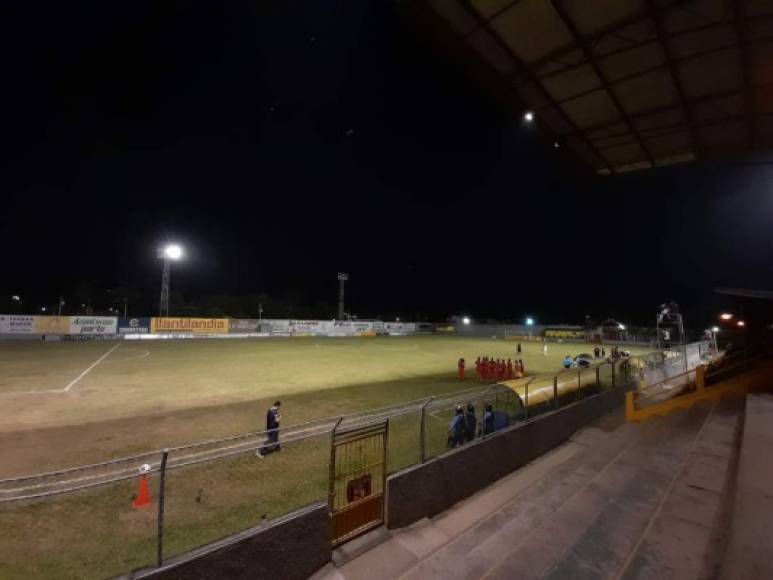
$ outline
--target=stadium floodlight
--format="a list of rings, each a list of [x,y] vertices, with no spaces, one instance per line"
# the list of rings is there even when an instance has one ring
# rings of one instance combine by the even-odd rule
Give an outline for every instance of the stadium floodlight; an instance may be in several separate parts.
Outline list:
[[[526,122],[529,123],[533,122],[534,118],[534,115],[532,111],[526,111],[523,117]]]
[[[182,248],[176,244],[171,244],[166,246],[163,250],[163,257],[166,259],[175,261],[181,259],[183,254]]]
[[[718,326],[713,326],[711,329],[711,332],[716,333],[717,333],[721,330],[720,329]]]
[[[183,250],[180,245],[173,243],[163,247],[158,250],[158,258],[162,259],[163,263],[162,279],[159,312],[159,316],[169,316],[169,296],[170,278],[171,262],[180,260],[183,256]]]
[[[40,308],[41,312],[46,312],[47,308],[44,306]]]
[[[526,317],[525,322],[526,325],[529,326],[533,326],[534,324],[534,319],[531,317]]]
[[[738,327],[745,327],[745,321],[741,320],[738,320],[736,323]]]
[[[626,330],[626,326],[624,324],[620,323],[619,325],[618,323],[618,329],[623,331]]]
[[[730,320],[733,318],[733,314],[731,313],[723,313],[720,315],[720,319],[725,320]]]
[[[471,319],[468,317],[466,316],[462,318],[462,320],[463,324],[468,325],[471,323]]]

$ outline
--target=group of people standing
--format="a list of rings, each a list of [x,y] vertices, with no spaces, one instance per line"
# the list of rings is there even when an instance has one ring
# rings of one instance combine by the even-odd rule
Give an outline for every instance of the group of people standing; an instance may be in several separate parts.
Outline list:
[[[476,435],[480,435],[477,429],[477,419],[474,405],[468,403],[466,407],[459,405],[456,407],[454,416],[449,426],[449,433],[447,443],[447,447],[454,448],[462,445],[466,442],[470,442],[474,440]],[[483,419],[483,435],[493,433],[495,426],[495,418],[492,406],[486,403]]]
[[[505,361],[504,359],[496,359],[486,356],[478,357],[475,362],[476,374],[480,380],[507,380],[524,377],[525,371],[523,360],[519,358],[513,361],[509,358]]]

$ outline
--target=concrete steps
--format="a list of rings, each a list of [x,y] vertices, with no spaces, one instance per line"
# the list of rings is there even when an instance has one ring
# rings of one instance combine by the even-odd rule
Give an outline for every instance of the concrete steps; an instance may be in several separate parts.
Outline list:
[[[750,394],[746,400],[746,411],[743,429],[743,436],[732,502],[732,517],[728,532],[728,539],[719,577],[725,580],[752,580],[773,578],[773,462],[770,457],[773,447],[773,394]]]
[[[730,519],[729,509],[744,407],[741,399],[723,399],[717,404],[705,403],[639,424],[624,422],[622,412],[610,414],[576,434],[568,443],[440,515],[401,530],[392,530],[392,537],[376,548],[337,568],[331,567],[316,577],[324,580],[442,579],[577,579],[700,578],[717,577]]]
[[[730,505],[734,481],[738,447],[743,421],[744,400],[741,396],[721,399],[708,417],[693,445],[684,459],[668,493],[664,496],[626,564],[621,577],[627,580],[675,578],[684,579],[715,578],[718,572],[725,543],[730,516]]]

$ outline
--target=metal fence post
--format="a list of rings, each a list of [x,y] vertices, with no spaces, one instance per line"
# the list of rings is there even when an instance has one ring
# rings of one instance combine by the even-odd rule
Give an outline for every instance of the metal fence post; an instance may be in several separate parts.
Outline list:
[[[529,393],[528,389],[529,383],[528,381],[525,386],[525,398],[524,419],[528,419],[529,414],[528,407],[529,409],[528,404]]]
[[[158,523],[157,540],[157,567],[162,566],[163,560],[163,547],[164,527],[165,505],[165,479],[167,462],[169,453],[169,449],[164,449],[161,461],[160,470],[158,512],[157,525]]]
[[[578,380],[577,391],[576,400],[580,399],[581,390],[582,386],[581,383],[581,379],[582,369],[580,369],[579,371],[578,369],[577,380]]]
[[[596,383],[597,389],[601,389],[600,372],[600,365],[597,365],[595,369],[596,379]]]
[[[426,409],[433,399],[431,396],[424,404],[421,409],[420,439],[420,458],[422,464],[426,461]]]
[[[343,417],[340,417],[335,424],[331,432],[330,450],[329,473],[329,507],[332,512],[335,491],[334,487],[335,477],[335,435],[337,429],[343,420]]]
[[[612,382],[612,387],[615,388],[616,384],[616,380],[615,365],[614,363],[611,364]]]
[[[557,389],[557,384],[558,380],[557,376],[553,376],[553,404],[554,408],[558,408]]]

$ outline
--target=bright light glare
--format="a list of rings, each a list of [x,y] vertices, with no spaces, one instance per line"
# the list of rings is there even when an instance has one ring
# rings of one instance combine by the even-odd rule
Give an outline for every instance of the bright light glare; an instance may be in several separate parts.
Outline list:
[[[526,111],[524,114],[524,120],[527,122],[531,122],[535,119],[534,118],[533,112],[529,111]]]
[[[738,320],[736,324],[740,327],[744,327],[745,325],[745,321],[741,320]]]
[[[618,329],[621,330],[626,330],[626,329],[625,325],[621,324],[618,324]]]
[[[164,248],[164,256],[171,260],[177,260],[181,258],[183,253],[180,246],[175,244],[171,244]]]
[[[525,321],[525,322],[527,326],[531,326],[534,325],[534,319],[530,317],[527,317]]]
[[[723,320],[729,320],[733,318],[733,314],[731,313],[722,313],[719,317]]]
[[[471,319],[470,318],[465,316],[462,319],[463,324],[468,325],[471,323]]]
[[[18,295],[13,295],[12,298],[13,301],[20,302],[21,300],[20,296]]]

